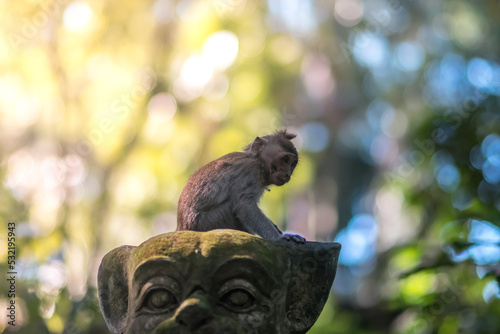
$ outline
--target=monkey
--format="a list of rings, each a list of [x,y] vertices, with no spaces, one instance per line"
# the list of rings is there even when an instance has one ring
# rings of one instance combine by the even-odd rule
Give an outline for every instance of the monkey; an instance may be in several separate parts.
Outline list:
[[[289,133],[284,129],[271,135],[258,137],[241,152],[230,153],[203,166],[190,177],[180,196],[177,212],[177,231],[187,230],[206,231],[217,229],[230,229],[239,230],[271,240],[283,239],[300,243],[304,243],[306,239],[299,235],[285,234],[259,209],[258,203],[265,190],[271,185],[282,186],[288,182],[298,162],[298,153],[291,140],[297,135]]]

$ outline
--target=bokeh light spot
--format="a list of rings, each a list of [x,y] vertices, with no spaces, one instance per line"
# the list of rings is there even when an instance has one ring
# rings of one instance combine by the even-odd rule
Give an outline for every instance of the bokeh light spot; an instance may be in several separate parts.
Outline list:
[[[211,80],[213,73],[213,69],[207,61],[206,58],[199,54],[196,54],[189,57],[182,66],[179,76],[174,85],[174,92],[177,98],[182,100],[189,101],[201,95],[205,87]]]
[[[460,172],[455,166],[451,164],[447,164],[439,169],[436,177],[440,188],[448,192],[455,190],[459,184],[460,180]]]
[[[425,59],[425,52],[423,48],[419,44],[412,42],[403,42],[397,46],[396,51],[396,58],[398,67],[404,71],[415,71],[419,69],[422,65]]]
[[[483,175],[486,181],[492,184],[500,183],[500,137],[496,134],[489,134],[483,141],[481,145],[481,151],[485,159],[481,167],[483,172]]]
[[[335,19],[342,25],[347,27],[351,27],[356,25],[362,20],[363,16],[363,3],[358,0],[336,0],[334,10]]]
[[[489,159],[500,155],[500,136],[496,134],[489,134],[483,141],[481,147],[483,153],[486,158]]]
[[[476,264],[483,265],[496,263],[500,261],[500,247],[496,245],[474,245],[469,248],[470,256],[474,260]]]
[[[380,67],[386,63],[389,58],[389,53],[387,40],[382,36],[368,31],[354,32],[353,39],[353,52],[356,59],[359,64],[366,67],[375,68]]]
[[[177,105],[175,98],[171,95],[167,93],[158,93],[152,97],[148,105],[148,113],[151,118],[155,121],[164,122],[170,120],[174,115],[176,111]]]
[[[452,192],[459,186],[461,177],[460,172],[455,165],[452,156],[448,152],[444,151],[437,151],[433,156],[431,160],[434,166],[434,175],[438,183],[439,187],[443,190],[447,192]]]
[[[468,241],[472,243],[478,243],[483,244],[487,243],[496,244],[500,244],[500,228],[486,221],[474,220],[470,220],[470,230],[468,238]]]
[[[203,45],[203,55],[212,66],[216,69],[223,70],[229,67],[235,61],[238,51],[238,39],[235,34],[229,31],[218,31],[207,38]]]
[[[491,66],[486,60],[479,58],[474,58],[469,61],[467,68],[467,77],[470,82],[475,86],[479,88],[486,88],[490,85],[493,78],[493,71]]]
[[[488,303],[494,299],[499,299],[500,297],[500,291],[499,284],[498,282],[493,280],[493,281],[488,282],[483,289],[483,297],[484,301]]]
[[[268,6],[270,13],[281,20],[289,30],[298,34],[308,34],[314,31],[316,27],[317,21],[312,2],[311,0],[268,0]]]
[[[461,2],[454,14],[451,22],[452,26],[452,33],[453,39],[463,46],[470,49],[475,49],[482,42],[484,34],[483,30],[482,19],[471,5]]]
[[[373,216],[366,214],[361,214],[353,217],[349,222],[347,227],[339,232],[335,240],[343,245],[343,249],[338,262],[348,266],[360,266],[375,256],[375,245],[378,229],[376,220]]]
[[[409,303],[413,303],[417,304],[422,302],[422,298],[431,293],[435,290],[437,281],[436,279],[436,275],[428,272],[419,272],[408,277],[402,282],[401,291],[405,300]]]
[[[89,22],[92,16],[92,12],[89,6],[86,2],[80,1],[74,1],[69,4],[66,8],[63,15],[63,22],[67,29],[73,31],[77,31],[83,29]]]
[[[485,161],[482,167],[483,175],[486,181],[492,184],[496,184],[500,182],[500,164],[498,160],[493,163],[489,158],[487,161]]]
[[[329,135],[328,130],[323,124],[316,122],[311,122],[306,124],[300,128],[300,132],[303,138],[303,144],[302,148],[307,151],[312,152],[319,152],[325,149],[329,141]]]
[[[304,85],[308,94],[313,98],[318,99],[326,98],[328,96],[333,92],[335,86],[335,82],[330,69],[330,64],[327,58],[321,55],[308,55],[304,60],[302,66],[302,74]]]

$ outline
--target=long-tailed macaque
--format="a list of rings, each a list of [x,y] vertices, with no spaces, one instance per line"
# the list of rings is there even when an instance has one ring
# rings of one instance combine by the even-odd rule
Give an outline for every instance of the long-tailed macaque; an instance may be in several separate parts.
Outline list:
[[[271,135],[256,138],[243,152],[236,152],[230,153],[202,167],[190,177],[180,197],[177,215],[177,231],[185,230],[206,231],[217,229],[234,229],[257,235],[265,239],[284,239],[302,243],[306,241],[302,236],[288,234],[283,234],[273,222],[265,216],[258,206],[258,202],[266,188],[271,185],[281,186],[289,181],[298,161],[298,152],[290,140],[297,136],[283,130]]]

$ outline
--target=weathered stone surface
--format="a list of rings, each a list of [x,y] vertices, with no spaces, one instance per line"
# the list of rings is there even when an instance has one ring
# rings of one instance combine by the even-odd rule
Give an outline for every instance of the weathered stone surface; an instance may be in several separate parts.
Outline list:
[[[103,258],[98,275],[98,286],[101,309],[108,326],[113,333],[141,334],[152,333],[158,334],[193,333],[233,334],[246,333],[305,333],[314,324],[328,297],[335,275],[340,248],[340,244],[309,242],[298,244],[284,240],[270,241],[237,230],[214,230],[207,232],[181,231],[158,235],[136,247],[124,246],[112,250]]]

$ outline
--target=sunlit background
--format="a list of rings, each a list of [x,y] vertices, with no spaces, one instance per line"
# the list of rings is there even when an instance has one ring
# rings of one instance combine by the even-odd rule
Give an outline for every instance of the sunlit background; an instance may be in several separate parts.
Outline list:
[[[337,241],[343,244],[337,277],[328,303],[311,333],[500,333],[500,325],[500,43],[500,2],[496,0],[472,1],[451,0],[421,1],[399,0],[172,0],[140,1],[0,0],[0,218],[0,271],[7,273],[7,221],[17,222],[17,326],[7,326],[8,317],[0,315],[0,329],[22,333],[109,333],[99,312],[96,297],[96,271],[104,253],[123,244],[137,245],[153,235],[175,230],[177,200],[189,175],[206,163],[226,153],[240,150],[255,138],[285,127],[299,135],[295,141],[300,153],[300,162],[291,183],[265,194],[260,207],[282,229],[304,235],[308,240]],[[8,281],[0,279],[0,310],[7,309]]]

